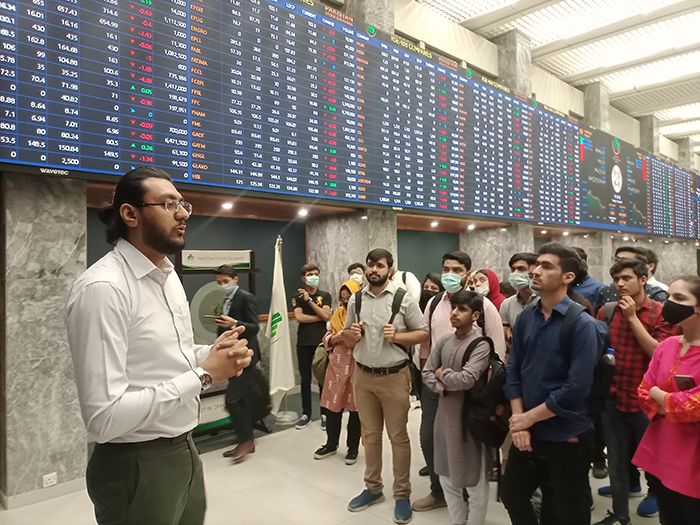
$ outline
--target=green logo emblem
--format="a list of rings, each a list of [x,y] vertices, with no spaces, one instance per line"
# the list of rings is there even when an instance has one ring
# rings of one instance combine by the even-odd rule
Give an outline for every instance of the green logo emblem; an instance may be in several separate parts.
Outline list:
[[[372,26],[367,26],[367,30],[370,36],[375,36],[376,32],[376,28]]]
[[[280,312],[276,312],[272,314],[271,323],[271,339],[277,336],[277,331],[278,327],[282,321],[282,316]]]

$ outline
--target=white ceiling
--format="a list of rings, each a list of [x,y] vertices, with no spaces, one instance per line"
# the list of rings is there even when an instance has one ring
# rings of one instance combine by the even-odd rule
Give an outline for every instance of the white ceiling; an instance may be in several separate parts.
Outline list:
[[[696,152],[700,151],[700,0],[491,0],[414,0],[489,40],[516,28],[531,38],[533,63],[575,87],[599,81],[609,87],[611,104],[620,110],[635,117],[653,114],[659,119],[661,133],[674,141],[688,136]]]

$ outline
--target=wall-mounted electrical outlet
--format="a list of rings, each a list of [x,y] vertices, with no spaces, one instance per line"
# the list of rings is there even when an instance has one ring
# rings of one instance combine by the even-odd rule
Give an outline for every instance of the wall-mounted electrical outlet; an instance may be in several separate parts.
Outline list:
[[[43,476],[43,488],[47,488],[53,486],[57,484],[57,472],[52,472],[54,473],[50,473]]]

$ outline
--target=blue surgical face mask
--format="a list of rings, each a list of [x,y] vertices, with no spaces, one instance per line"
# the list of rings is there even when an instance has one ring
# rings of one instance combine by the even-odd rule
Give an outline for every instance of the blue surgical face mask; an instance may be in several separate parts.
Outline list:
[[[449,293],[455,293],[463,289],[462,284],[462,278],[456,274],[450,273],[443,273],[441,277],[441,281],[445,289]]]
[[[235,288],[233,284],[231,283],[227,283],[225,284],[219,285],[220,290],[226,295],[229,295]]]
[[[517,273],[511,273],[508,278],[509,283],[517,290],[523,290],[531,285],[531,280],[527,274]]]
[[[306,284],[311,287],[314,288],[318,287],[320,280],[319,276],[317,275],[306,276]]]

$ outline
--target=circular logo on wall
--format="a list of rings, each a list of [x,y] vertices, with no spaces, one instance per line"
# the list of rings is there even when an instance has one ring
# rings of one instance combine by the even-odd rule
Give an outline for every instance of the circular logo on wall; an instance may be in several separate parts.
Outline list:
[[[612,169],[612,176],[611,174],[612,184],[613,188],[616,193],[620,193],[622,189],[623,184],[623,180],[621,170],[618,165],[614,165]]]
[[[197,291],[192,300],[190,306],[193,330],[194,331],[196,343],[205,344],[213,343],[217,337],[218,326],[212,317],[204,317],[207,316],[216,316],[222,314],[224,295],[219,288],[216,282],[213,281],[204,285]]]

